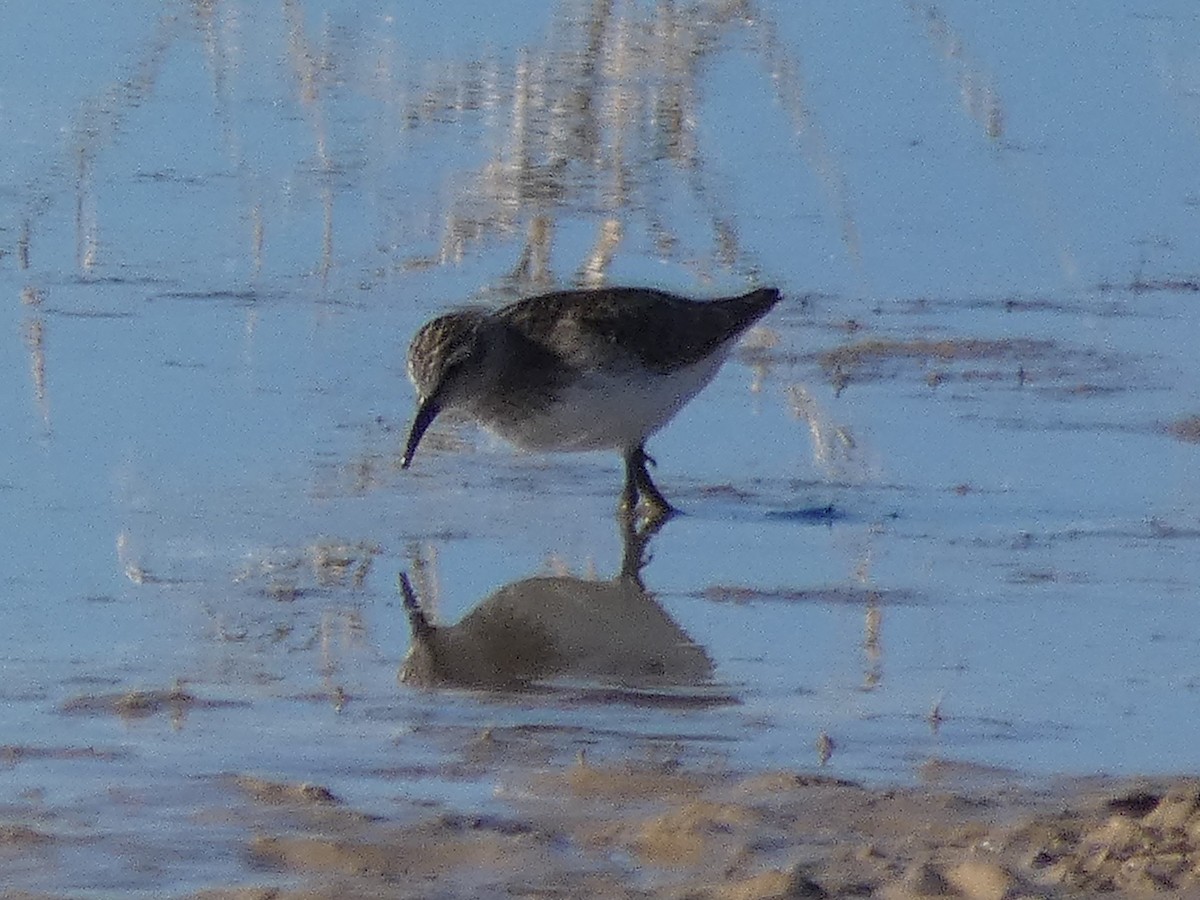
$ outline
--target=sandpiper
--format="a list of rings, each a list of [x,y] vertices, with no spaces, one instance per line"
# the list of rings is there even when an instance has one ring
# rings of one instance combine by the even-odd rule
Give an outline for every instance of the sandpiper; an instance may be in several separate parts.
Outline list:
[[[426,429],[442,410],[462,410],[489,430],[522,449],[541,451],[619,450],[626,464],[621,509],[632,515],[641,501],[650,520],[664,519],[675,511],[651,480],[645,464],[655,462],[645,453],[645,440],[663,426],[712,379],[740,336],[780,300],[779,290],[765,287],[744,295],[700,302],[658,290],[615,287],[555,292],[525,299],[493,311],[475,306],[436,317],[417,332],[408,350],[408,374],[416,389],[419,403],[401,465],[407,469]]]

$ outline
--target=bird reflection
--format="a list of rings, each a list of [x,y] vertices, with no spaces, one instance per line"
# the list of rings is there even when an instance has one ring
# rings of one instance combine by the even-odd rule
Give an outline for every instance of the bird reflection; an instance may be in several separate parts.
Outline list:
[[[628,521],[622,524],[624,552],[621,570],[615,578],[603,582],[567,576],[542,576],[523,579],[500,588],[453,626],[430,624],[405,572],[399,577],[412,632],[412,644],[398,674],[401,682],[422,687],[453,686],[481,689],[519,689],[555,679],[598,681],[638,690],[707,684],[712,679],[713,663],[704,649],[693,641],[647,591],[640,577],[648,543],[658,527],[637,529]]]

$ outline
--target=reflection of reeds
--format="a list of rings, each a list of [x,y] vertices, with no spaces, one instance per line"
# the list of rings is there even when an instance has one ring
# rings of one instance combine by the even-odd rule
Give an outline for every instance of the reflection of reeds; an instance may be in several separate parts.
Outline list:
[[[857,459],[855,442],[852,434],[848,428],[836,422],[807,388],[800,384],[792,384],[787,389],[787,399],[795,417],[807,425],[810,435],[814,463],[830,476],[859,480],[865,477],[862,463]]]
[[[117,140],[126,117],[149,98],[156,87],[163,63],[179,32],[176,17],[165,13],[160,19],[150,41],[132,67],[132,72],[116,79],[109,87],[86,105],[74,130],[76,258],[77,267],[89,274],[96,264],[100,249],[99,224],[92,184],[94,164],[100,153]]]
[[[22,224],[18,239],[17,248],[18,266],[23,271],[28,270],[30,266],[30,223],[28,219],[25,219]]]
[[[530,48],[518,55],[510,75],[488,67],[454,68],[413,97],[404,119],[412,126],[463,120],[481,107],[481,98],[508,115],[491,115],[493,158],[463,182],[451,202],[436,262],[447,265],[462,261],[473,247],[492,238],[523,234],[524,246],[509,279],[519,287],[552,282],[548,259],[558,216],[567,208],[598,216],[597,237],[577,270],[575,281],[587,285],[601,284],[632,218],[640,217],[660,257],[715,260],[718,266],[748,271],[752,268],[738,240],[739,229],[706,167],[697,142],[703,62],[720,48],[719,36],[733,26],[763,27],[743,3],[702,3],[685,11],[666,1],[646,8],[607,0],[562,4],[544,48]],[[664,209],[672,180],[678,180],[707,219],[708,247],[694,248]],[[818,150],[819,167],[840,209],[849,247],[857,254],[856,230],[827,151]],[[486,91],[480,83],[482,70],[493,74]],[[409,260],[405,267],[418,267],[427,260]],[[780,58],[777,41],[765,41]]]
[[[922,25],[932,50],[943,63],[956,90],[961,108],[968,117],[983,129],[984,134],[1000,151],[1010,151],[1013,147],[1004,140],[1007,128],[1004,104],[992,77],[974,57],[966,43],[936,3],[910,0],[909,9]],[[1074,253],[1059,227],[1052,189],[1033,181],[1029,172],[1017,164],[1012,152],[1001,152],[995,156],[1017,183],[1013,194],[1025,203],[1055,252],[1062,272],[1069,278],[1075,278],[1078,268]]]
[[[332,64],[309,43],[304,27],[304,10],[296,0],[286,0],[284,8],[288,29],[288,50],[298,89],[298,98],[308,114],[313,131],[318,172],[320,176],[323,219],[321,260],[318,269],[323,281],[327,279],[333,266],[334,236],[333,208],[334,204],[333,181],[334,165],[329,143],[329,133],[325,108],[326,101],[322,89],[332,70]]]
[[[863,647],[866,663],[866,669],[864,673],[863,690],[868,691],[877,688],[882,681],[882,664],[883,652],[881,639],[882,625],[882,614],[877,593],[871,592],[869,596],[869,604],[864,617],[864,632]]]
[[[25,324],[25,343],[30,356],[30,369],[35,403],[41,415],[44,425],[49,426],[50,414],[47,390],[45,343],[45,328],[43,319],[40,316],[28,319]]]
[[[760,45],[759,53],[769,74],[781,107],[790,119],[809,167],[822,184],[829,204],[839,223],[842,241],[851,260],[856,264],[861,264],[861,242],[857,221],[850,203],[844,175],[836,157],[827,142],[818,120],[807,99],[807,90],[800,66],[788,47],[780,40],[777,30],[769,19],[757,20],[755,29]]]
[[[1173,101],[1178,112],[1191,128],[1194,136],[1200,135],[1200,51],[1194,39],[1194,31],[1177,27],[1171,18],[1150,25],[1156,70],[1162,87]],[[1198,205],[1194,194],[1185,201],[1188,206]]]
[[[1003,137],[1004,129],[1003,106],[990,78],[967,52],[963,41],[941,11],[935,4],[918,2],[909,2],[909,8],[922,22],[927,37],[938,55],[947,65],[958,91],[963,110],[969,117],[983,127],[988,138],[998,140]]]
[[[78,265],[88,272],[106,252],[93,187],[100,155],[114,144],[132,110],[151,102],[170,49],[189,36],[200,42],[212,76],[211,93],[227,159],[242,186],[242,222],[230,223],[245,233],[253,273],[262,272],[264,244],[276,225],[272,208],[263,198],[262,180],[281,173],[255,171],[238,105],[244,92],[274,88],[271,84],[243,84],[238,69],[253,28],[281,28],[289,79],[283,100],[304,115],[312,136],[312,171],[324,215],[316,273],[327,278],[335,262],[335,211],[340,175],[348,170],[344,122],[360,129],[348,141],[376,162],[393,158],[399,131],[446,125],[480,126],[489,161],[463,177],[455,173],[437,254],[403,263],[401,268],[457,263],[489,240],[519,238],[524,245],[511,277],[519,286],[553,281],[549,253],[564,213],[593,222],[594,237],[574,268],[578,284],[601,284],[622,242],[635,233],[648,238],[650,253],[697,267],[706,276],[715,267],[749,275],[754,268],[741,243],[741,228],[698,142],[706,64],[729,46],[728,35],[742,28],[760,36],[764,90],[774,90],[800,126],[801,142],[838,211],[850,252],[857,257],[857,236],[837,167],[803,106],[803,86],[768,17],[744,0],[702,0],[685,6],[663,0],[646,5],[619,0],[561,0],[545,40],[515,54],[416,66],[406,60],[407,47],[390,35],[367,32],[370,15],[361,19],[363,32],[314,24],[305,0],[285,0],[277,9],[278,22],[248,15],[243,3],[192,0],[190,16],[164,15],[117,79],[86,103],[71,133]],[[375,127],[341,105],[365,95],[391,112]],[[22,268],[29,264],[29,226],[18,247]],[[417,198],[418,209],[436,200]]]

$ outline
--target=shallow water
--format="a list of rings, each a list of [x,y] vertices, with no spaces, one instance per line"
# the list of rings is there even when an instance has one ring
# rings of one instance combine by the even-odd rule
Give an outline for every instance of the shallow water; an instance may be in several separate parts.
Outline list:
[[[1015,776],[1194,771],[1200,762],[1200,630],[1191,611],[1200,587],[1197,448],[1200,221],[1200,13],[1183,1],[1056,12],[1033,3],[992,14],[965,3],[809,7],[560,3],[540,18],[521,6],[453,25],[385,5],[217,3],[8,9],[0,36],[0,376],[3,593],[0,817],[54,838],[0,859],[8,886],[66,892],[177,893],[246,878],[251,863],[237,851],[253,823],[230,773],[321,783],[365,811],[401,817],[431,805],[493,805],[506,768],[590,758],[673,758],[746,767],[816,767],[819,735],[831,737],[830,773],[880,784],[914,782],[930,758],[1012,769]],[[498,301],[559,284],[650,283],[701,296],[778,283],[787,297],[705,392],[651,443],[659,485],[686,513],[649,538],[642,580],[651,599],[712,661],[706,684],[658,686],[567,668],[527,690],[421,689],[396,679],[411,639],[397,574],[409,571],[431,619],[454,624],[502,586],[550,573],[611,580],[622,567],[622,536],[613,515],[621,471],[608,455],[523,457],[469,428],[435,428],[409,472],[398,469],[413,398],[402,371],[406,341],[427,317],[465,300]],[[470,751],[485,732],[509,749],[499,764]]]

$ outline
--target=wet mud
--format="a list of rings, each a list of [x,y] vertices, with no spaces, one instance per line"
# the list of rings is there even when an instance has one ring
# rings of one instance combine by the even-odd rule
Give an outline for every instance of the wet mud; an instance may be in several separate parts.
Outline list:
[[[563,769],[528,773],[499,787],[506,811],[498,815],[430,814],[408,824],[323,814],[314,821],[307,787],[287,789],[295,799],[282,813],[287,824],[248,837],[243,852],[273,876],[300,877],[303,886],[280,888],[250,883],[194,894],[206,898],[274,897],[567,896],[694,898],[882,897],[887,898],[964,897],[973,900],[1061,896],[1174,896],[1200,886],[1200,784],[1191,779],[1062,785],[1037,792],[1019,788],[871,790],[845,780],[787,771],[752,773],[635,766],[594,766],[581,762]],[[261,801],[277,805],[277,791]]]

